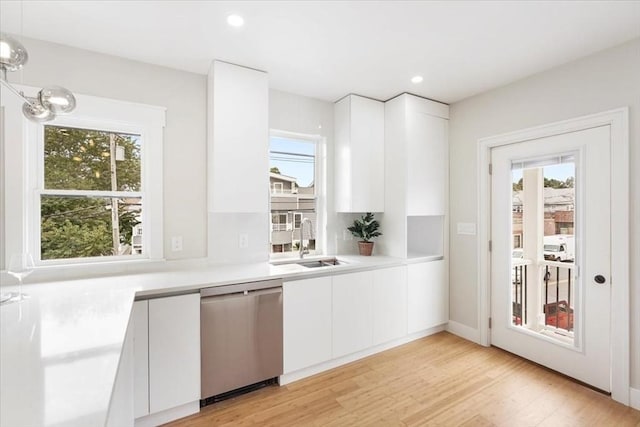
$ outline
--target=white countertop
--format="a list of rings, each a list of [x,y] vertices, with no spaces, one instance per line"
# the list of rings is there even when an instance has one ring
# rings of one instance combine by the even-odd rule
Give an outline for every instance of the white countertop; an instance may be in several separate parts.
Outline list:
[[[0,426],[13,427],[50,426],[99,426],[105,424],[115,378],[134,299],[165,294],[194,292],[205,287],[279,278],[291,280],[401,265],[401,260],[388,257],[338,256],[348,264],[314,269],[293,264],[275,265],[263,263],[218,266],[180,267],[173,266],[170,271],[164,271],[24,285],[22,291],[29,295],[29,299],[0,306]],[[15,287],[2,286],[3,291],[18,291]]]

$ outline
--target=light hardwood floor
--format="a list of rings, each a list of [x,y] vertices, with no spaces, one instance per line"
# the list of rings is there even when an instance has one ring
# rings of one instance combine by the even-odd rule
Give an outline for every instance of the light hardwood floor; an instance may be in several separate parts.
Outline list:
[[[282,387],[271,387],[206,407],[199,414],[168,424],[173,427],[236,426],[509,426],[640,426],[640,412],[616,403],[606,396],[583,386],[565,377],[499,349],[482,347],[447,333],[443,332]]]

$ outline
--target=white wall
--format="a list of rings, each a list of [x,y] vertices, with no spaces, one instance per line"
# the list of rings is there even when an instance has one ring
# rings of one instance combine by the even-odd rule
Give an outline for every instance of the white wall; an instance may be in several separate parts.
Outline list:
[[[32,39],[24,39],[23,43],[29,53],[29,61],[21,72],[7,73],[10,81],[40,87],[53,84],[63,86],[75,93],[85,94],[166,107],[166,125],[164,133],[164,250],[166,259],[193,258],[205,257],[207,248],[206,201],[206,76],[176,70]],[[183,236],[183,252],[171,252],[170,244],[171,236]]]
[[[477,223],[477,140],[481,138],[552,122],[626,106],[630,107],[630,187],[631,319],[631,386],[640,388],[640,140],[640,38],[630,42],[453,104],[450,113],[450,319],[472,328],[478,328],[477,242],[474,236],[456,235],[456,225],[460,222]]]

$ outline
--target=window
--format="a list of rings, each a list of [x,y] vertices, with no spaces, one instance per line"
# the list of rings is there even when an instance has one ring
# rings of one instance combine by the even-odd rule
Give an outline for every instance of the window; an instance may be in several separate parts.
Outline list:
[[[272,220],[270,245],[272,254],[277,253],[283,256],[296,254],[301,245],[312,253],[319,247],[318,242],[320,233],[319,226],[319,190],[318,185],[320,173],[318,157],[320,139],[307,136],[287,134],[283,136],[277,133],[270,137],[270,184],[271,192],[270,207]],[[307,218],[310,225],[305,225],[304,230],[300,230],[302,224]],[[280,184],[278,192],[274,191],[276,184]],[[286,228],[281,225],[286,222]]]
[[[144,225],[142,211],[144,199],[141,187],[141,135],[119,133],[44,124],[43,164],[43,188],[39,189],[40,223],[40,259],[47,260],[141,254],[145,252],[143,239],[137,239],[134,250],[134,228],[141,229]]]
[[[273,215],[272,213],[272,231],[286,231],[287,229],[287,214],[278,213],[274,213]]]
[[[272,182],[271,184],[272,188],[272,192],[273,194],[282,193],[283,191],[283,184],[280,182]]]
[[[23,178],[23,186],[6,194],[5,212],[9,217],[5,224],[19,225],[21,230],[6,237],[6,255],[25,251],[30,252],[39,265],[81,263],[85,262],[133,260],[162,258],[162,136],[165,112],[163,108],[80,95],[76,95],[78,106],[74,113],[42,124],[25,120],[13,101],[3,99],[5,134],[20,142],[19,149],[10,148],[4,162],[9,175]],[[34,88],[22,87],[28,95]],[[5,190],[12,187],[11,183],[5,183]]]

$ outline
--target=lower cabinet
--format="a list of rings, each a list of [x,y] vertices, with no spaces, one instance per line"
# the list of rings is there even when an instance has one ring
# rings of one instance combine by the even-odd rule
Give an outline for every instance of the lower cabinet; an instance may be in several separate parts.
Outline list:
[[[407,272],[408,312],[407,325],[409,334],[417,332],[443,324],[448,321],[448,293],[446,265],[445,259],[428,262],[409,264]]]
[[[332,286],[333,293],[332,297],[333,305],[332,321],[333,339],[333,346],[332,357],[336,358],[371,347],[373,343],[373,331],[372,327],[373,313],[373,297],[372,293],[373,277],[373,271],[360,272],[334,276]]]
[[[380,345],[402,339],[411,333],[423,331],[446,322],[448,318],[448,301],[444,261],[436,261],[316,278],[285,282],[283,286],[284,352],[284,374],[288,374]]]
[[[138,418],[149,414],[149,371],[148,367],[149,361],[149,343],[148,328],[149,324],[148,313],[148,300],[134,302],[133,312],[132,317],[133,321],[134,341],[133,345],[134,351],[134,417]]]
[[[133,338],[134,332],[134,319],[130,317],[129,323],[127,329],[113,388],[105,427],[133,427],[135,418],[134,401],[134,342]]]
[[[189,294],[135,302],[133,317],[137,323],[134,327],[134,408],[136,417],[152,414],[200,400],[200,294]],[[145,316],[147,323],[145,332]]]
[[[380,344],[401,338],[407,334],[407,270],[406,266],[402,266],[377,270],[373,273],[373,285],[372,289],[373,301],[373,317],[372,321],[373,329],[373,344],[376,345]]]
[[[284,349],[284,374],[324,362],[332,358],[332,277],[327,277],[314,278],[283,283],[283,317],[284,335],[283,339]]]

